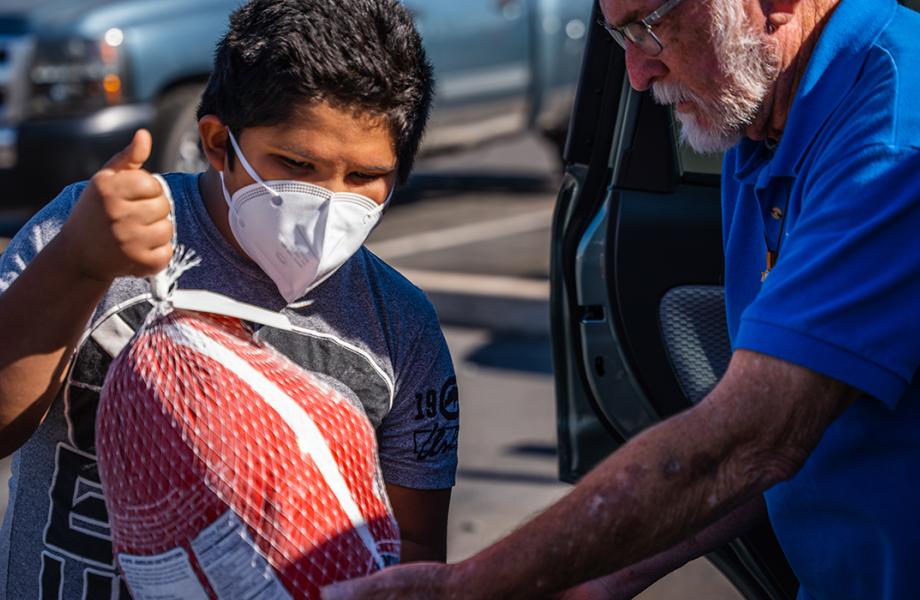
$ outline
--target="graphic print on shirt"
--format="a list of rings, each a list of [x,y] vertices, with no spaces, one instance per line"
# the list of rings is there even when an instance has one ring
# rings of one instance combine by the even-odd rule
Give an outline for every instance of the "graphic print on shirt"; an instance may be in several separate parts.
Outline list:
[[[65,598],[128,600],[130,596],[126,586],[117,573],[112,554],[112,540],[95,455],[95,422],[100,394],[105,375],[113,360],[141,325],[152,306],[144,296],[119,305],[100,318],[81,344],[65,384],[63,402],[69,440],[56,447],[54,471],[48,495],[50,500],[44,534],[39,587],[41,600],[58,600]],[[310,369],[342,383],[360,401],[375,428],[390,409],[393,395],[393,383],[369,356],[334,337],[306,331],[295,333],[273,331],[260,332],[259,336],[299,365],[310,365]],[[66,582],[82,581],[82,590],[65,589]]]
[[[459,400],[456,376],[450,376],[438,390],[431,389],[415,394],[416,406],[415,420],[425,425],[421,429],[417,429],[413,434],[414,452],[417,461],[425,461],[457,450],[459,430]],[[447,421],[446,425],[438,422],[442,419]]]

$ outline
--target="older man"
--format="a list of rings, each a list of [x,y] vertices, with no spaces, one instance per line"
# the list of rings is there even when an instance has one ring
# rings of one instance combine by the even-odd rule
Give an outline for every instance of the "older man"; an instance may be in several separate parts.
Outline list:
[[[920,582],[916,565],[920,550],[920,377],[920,67],[920,16],[884,0],[600,0],[610,33],[625,47],[629,77],[636,90],[651,89],[658,101],[674,104],[686,141],[699,150],[726,150],[723,181],[727,313],[734,354],[725,377],[701,404],[638,435],[584,478],[569,495],[505,539],[464,562],[446,567],[401,567],[333,591],[370,597],[539,598],[611,572],[615,574],[568,592],[573,597],[627,597],[669,569],[742,532],[765,508],[801,585],[800,598],[885,599],[916,597]]]

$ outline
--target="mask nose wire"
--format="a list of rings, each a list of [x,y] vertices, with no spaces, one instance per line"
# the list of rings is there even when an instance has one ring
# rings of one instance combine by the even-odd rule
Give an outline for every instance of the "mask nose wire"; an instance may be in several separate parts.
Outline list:
[[[232,132],[228,126],[227,130],[230,141],[245,171],[258,183],[262,186],[274,197],[280,197],[280,194],[265,183],[252,167],[241,150]]]

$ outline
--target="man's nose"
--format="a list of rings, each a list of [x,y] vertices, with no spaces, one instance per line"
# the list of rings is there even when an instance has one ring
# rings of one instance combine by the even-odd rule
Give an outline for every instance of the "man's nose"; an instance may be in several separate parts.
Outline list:
[[[655,79],[666,74],[668,70],[662,61],[639,50],[631,44],[627,44],[626,51],[626,66],[631,86],[638,91],[643,91],[647,90]]]

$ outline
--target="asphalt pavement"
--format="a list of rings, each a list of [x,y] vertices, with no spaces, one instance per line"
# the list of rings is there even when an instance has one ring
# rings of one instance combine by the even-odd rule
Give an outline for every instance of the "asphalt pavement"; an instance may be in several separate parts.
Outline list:
[[[548,332],[549,230],[560,170],[551,147],[536,139],[523,137],[461,154],[422,160],[409,186],[400,191],[368,246],[407,275],[428,294],[438,309],[457,370],[461,401],[460,461],[456,488],[453,492],[449,524],[448,559],[454,561],[464,559],[512,530],[567,492],[570,487],[557,481],[551,348]],[[686,565],[639,596],[640,600],[681,600],[686,599],[735,600],[740,597],[709,563],[701,560]],[[0,220],[0,238],[16,229]],[[8,461],[0,461],[0,478],[5,479]],[[5,504],[6,486],[0,486],[0,508]]]

